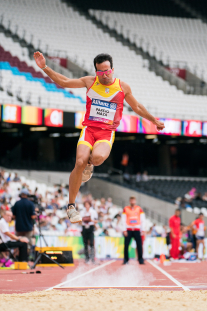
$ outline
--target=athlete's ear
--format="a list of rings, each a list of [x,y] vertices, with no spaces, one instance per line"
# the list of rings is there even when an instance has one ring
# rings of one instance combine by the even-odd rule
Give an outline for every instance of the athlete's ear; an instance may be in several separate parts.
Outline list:
[[[112,68],[112,72],[114,75],[114,68]]]

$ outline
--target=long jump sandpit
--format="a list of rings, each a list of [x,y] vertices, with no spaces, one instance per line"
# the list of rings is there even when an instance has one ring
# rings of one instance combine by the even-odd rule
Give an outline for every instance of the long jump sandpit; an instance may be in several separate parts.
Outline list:
[[[18,271],[0,271],[0,311],[52,311],[67,310],[74,311],[78,310],[107,311],[138,310],[145,311],[187,311],[191,310],[196,311],[207,310],[207,262],[186,264],[184,263],[174,263],[169,266],[156,266],[153,262],[147,261],[145,265],[139,266],[136,262],[132,262],[127,266],[122,266],[120,261],[115,260],[111,261],[106,261],[97,266],[88,266],[76,263],[74,267],[63,269],[58,267],[48,268],[38,268],[42,274],[30,274]]]

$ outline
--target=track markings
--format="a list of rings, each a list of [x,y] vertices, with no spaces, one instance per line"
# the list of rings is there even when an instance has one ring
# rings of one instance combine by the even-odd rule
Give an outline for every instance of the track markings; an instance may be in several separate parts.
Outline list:
[[[116,262],[116,260],[112,260],[110,261],[109,261],[95,268],[91,269],[90,270],[75,277],[64,282],[58,284],[54,286],[47,289],[45,290],[47,291],[51,290],[55,288],[56,290],[56,288],[60,288],[61,286],[73,281],[84,276],[100,269],[106,266],[115,262]]]
[[[158,270],[167,277],[173,282],[178,286],[176,287],[182,287],[184,291],[190,291],[190,289],[182,284],[172,276],[160,267],[158,266],[153,262],[149,260],[147,260],[148,263],[152,265],[152,266]]]
[[[105,288],[124,288],[122,289],[129,288],[133,289],[142,288],[183,288],[180,286],[70,286],[68,287],[60,287],[56,288],[56,287],[53,289],[74,289],[76,288],[81,289],[85,289],[88,288],[86,289],[100,288],[98,289]]]

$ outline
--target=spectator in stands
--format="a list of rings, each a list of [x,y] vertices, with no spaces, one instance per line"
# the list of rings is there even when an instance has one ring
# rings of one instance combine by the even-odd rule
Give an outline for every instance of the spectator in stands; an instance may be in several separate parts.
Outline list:
[[[104,215],[103,225],[103,229],[104,228],[108,229],[112,227],[112,218],[111,217],[108,213]]]
[[[146,236],[148,237],[152,237],[152,230],[153,226],[152,225],[148,231],[147,230]]]
[[[5,251],[8,249],[20,248],[19,249],[19,261],[27,261],[28,257],[27,252],[27,247],[28,239],[25,237],[16,236],[10,232],[8,223],[10,223],[12,219],[12,212],[8,211],[5,210],[3,213],[3,217],[0,221],[0,235],[3,242],[4,243],[0,244],[1,248],[1,251]]]
[[[207,192],[205,192],[202,198],[203,201],[207,201]]]
[[[182,255],[186,252],[190,252],[192,248],[192,245],[190,233],[190,226],[186,226],[182,224],[181,223],[180,230],[181,234],[181,238],[180,245],[182,249]]]
[[[161,237],[166,238],[167,236],[167,230],[166,226],[163,226],[162,228]]]
[[[56,225],[56,229],[59,231],[64,233],[67,228],[65,221],[64,223],[64,218],[60,218],[58,221],[58,223]]]
[[[204,217],[203,213],[200,213],[198,218],[194,221],[193,221],[191,225],[196,231],[196,249],[197,257],[199,257],[198,251],[199,249],[200,244],[202,244],[203,248],[203,257],[205,253],[205,242],[204,244],[205,232],[206,228],[204,222]]]
[[[9,175],[6,180],[7,183],[11,181],[11,173],[9,173]]]
[[[144,171],[142,175],[142,180],[144,181],[148,181],[149,180],[148,173],[147,171]]]
[[[102,230],[104,231],[98,236],[109,236],[109,233],[107,229]]]
[[[126,170],[123,175],[123,178],[126,183],[130,183],[131,177],[128,170]]]
[[[171,245],[170,254],[171,258],[176,259],[178,259],[179,255],[180,237],[180,222],[181,224],[180,217],[180,210],[176,208],[175,213],[169,220],[169,226],[171,231],[170,234],[170,239]]]
[[[138,183],[142,181],[142,176],[140,172],[137,172],[136,177],[136,183]]]
[[[8,184],[6,181],[4,184],[4,189],[3,187],[4,191],[1,195],[1,199],[6,200],[6,202],[9,202],[11,198],[11,194],[9,193],[9,189]]]
[[[15,204],[12,208],[13,216],[16,221],[15,228],[16,226],[16,232],[17,236],[26,236],[30,241],[30,246],[32,243],[31,239],[32,237],[32,232],[34,223],[33,221],[36,217],[34,204],[30,201],[29,202],[28,197],[29,193],[27,189],[23,189],[21,192],[21,199],[15,203]]]
[[[106,205],[105,198],[101,198],[100,203],[101,201],[101,205],[99,207],[99,211],[103,213],[104,214],[108,213],[107,212],[107,208]]]
[[[151,230],[151,237],[158,237],[158,233],[156,227],[156,223],[154,223]]]
[[[117,233],[120,237],[123,236],[124,227],[123,220],[121,216],[122,215],[117,214],[115,217],[115,218],[112,224],[113,228],[115,229]]]
[[[17,173],[15,173],[15,177],[13,179],[14,182],[20,182],[21,181]]]
[[[113,199],[109,197],[107,200],[105,206],[106,204],[106,208],[107,210],[113,206],[112,200]]]
[[[116,205],[112,205],[108,210],[108,213],[110,216],[112,220],[119,212],[120,214],[120,211],[118,207]]]
[[[2,168],[0,171],[0,179],[4,180],[4,174],[5,172]]]

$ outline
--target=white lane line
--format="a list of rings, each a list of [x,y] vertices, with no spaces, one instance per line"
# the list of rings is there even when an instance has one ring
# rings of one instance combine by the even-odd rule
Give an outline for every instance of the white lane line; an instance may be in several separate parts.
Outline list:
[[[65,284],[73,281],[84,276],[100,269],[106,266],[115,262],[116,262],[116,260],[113,260],[109,261],[97,267],[90,270],[75,277],[64,282],[58,284],[54,286],[47,289],[45,290],[47,291],[52,290],[54,288],[58,288]]]
[[[168,273],[158,266],[153,262],[149,260],[146,261],[149,263],[158,270],[162,273],[178,286],[183,288],[184,291],[189,291],[191,290],[187,287],[181,284],[181,283]]]
[[[183,288],[180,286],[74,286],[62,287],[61,285],[60,289],[66,289],[81,288],[79,289],[85,288],[89,288],[87,289],[94,288],[136,288],[134,289],[139,288]],[[56,288],[57,287],[53,288],[56,289]]]

